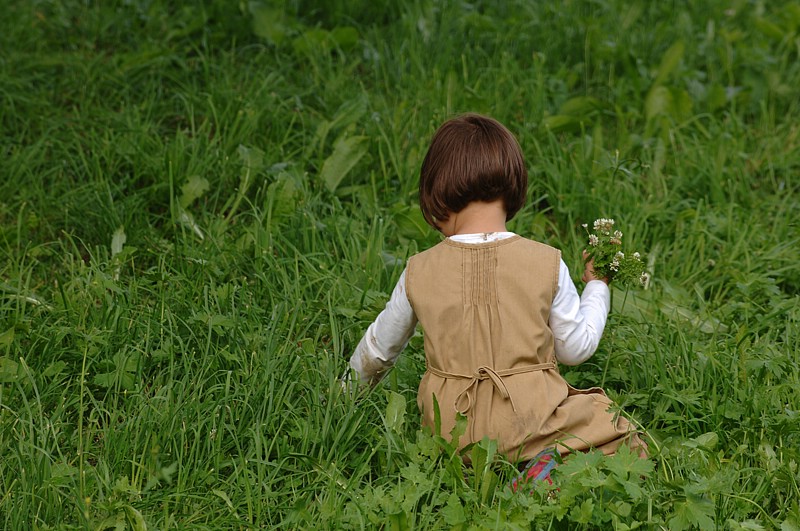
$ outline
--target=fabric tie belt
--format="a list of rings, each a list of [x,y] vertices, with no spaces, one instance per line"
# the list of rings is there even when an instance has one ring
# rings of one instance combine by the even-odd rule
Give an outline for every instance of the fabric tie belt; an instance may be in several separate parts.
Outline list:
[[[432,366],[428,366],[428,371],[435,375],[447,379],[461,379],[470,381],[466,388],[457,396],[454,405],[456,411],[464,415],[470,410],[473,404],[473,395],[480,381],[489,379],[504,399],[510,400],[514,413],[516,408],[513,400],[503,379],[505,377],[530,372],[540,371],[557,368],[555,362],[548,362],[509,369],[497,370],[487,366],[481,366],[471,375],[466,375],[446,372]],[[467,404],[461,405],[465,400]]]

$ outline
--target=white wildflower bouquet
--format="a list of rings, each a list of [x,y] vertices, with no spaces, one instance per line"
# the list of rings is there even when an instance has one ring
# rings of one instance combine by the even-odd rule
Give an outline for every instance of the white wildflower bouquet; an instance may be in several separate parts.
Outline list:
[[[645,272],[642,257],[639,252],[627,253],[623,252],[622,242],[623,232],[614,228],[615,223],[613,219],[602,218],[594,221],[592,233],[587,224],[583,224],[584,229],[589,233],[589,255],[587,260],[594,260],[593,267],[595,274],[598,278],[606,277],[626,287],[639,286],[646,286],[649,281],[649,275]]]

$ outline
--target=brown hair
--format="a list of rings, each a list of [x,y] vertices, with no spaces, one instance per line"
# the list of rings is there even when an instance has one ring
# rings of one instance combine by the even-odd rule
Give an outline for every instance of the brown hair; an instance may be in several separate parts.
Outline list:
[[[434,135],[422,165],[419,186],[419,199],[422,212],[427,222],[438,230],[437,221],[447,220],[450,213],[458,213],[472,201],[490,202],[502,197],[508,221],[519,211],[526,201],[528,178],[520,146],[510,131],[496,120],[477,114],[465,114],[449,120],[440,126]]]

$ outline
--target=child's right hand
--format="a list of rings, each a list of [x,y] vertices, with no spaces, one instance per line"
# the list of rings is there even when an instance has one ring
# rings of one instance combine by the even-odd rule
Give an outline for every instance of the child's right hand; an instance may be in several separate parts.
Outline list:
[[[360,384],[352,369],[348,366],[346,370],[339,380],[341,390],[352,398],[355,398],[359,393],[361,385]]]
[[[599,278],[595,275],[593,267],[593,259],[589,261],[589,254],[585,249],[582,254],[585,265],[584,274],[583,272],[582,280],[585,284],[592,280],[600,280],[604,282],[608,285],[610,281],[609,281],[608,277]]]

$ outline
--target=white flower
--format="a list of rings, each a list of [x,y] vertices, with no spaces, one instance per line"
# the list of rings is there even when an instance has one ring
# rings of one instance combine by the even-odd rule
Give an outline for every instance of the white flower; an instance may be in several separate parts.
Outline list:
[[[633,254],[633,258],[638,261],[641,259],[641,256],[639,252],[634,252]]]
[[[588,224],[587,223],[583,223],[582,226],[585,230],[586,229],[588,228]]]
[[[599,241],[598,237],[594,234],[590,234],[589,239],[589,244],[592,246],[597,246],[599,242]]]
[[[621,240],[618,238],[613,237],[608,241],[613,245],[621,245]]]
[[[595,231],[601,231],[606,234],[610,234],[610,232],[614,224],[615,223],[613,219],[600,218],[594,222],[593,226]]]
[[[623,252],[619,251],[615,254],[615,261],[618,261],[624,259],[625,256]]]
[[[650,276],[647,272],[643,272],[640,277],[640,282],[642,286],[647,287],[649,283],[650,277]]]
[[[622,238],[623,234],[621,231],[617,230],[615,230],[614,233],[614,237],[620,239]]]
[[[618,271],[620,266],[619,262],[616,259],[612,261],[609,267],[610,267],[610,269],[614,271]]]

